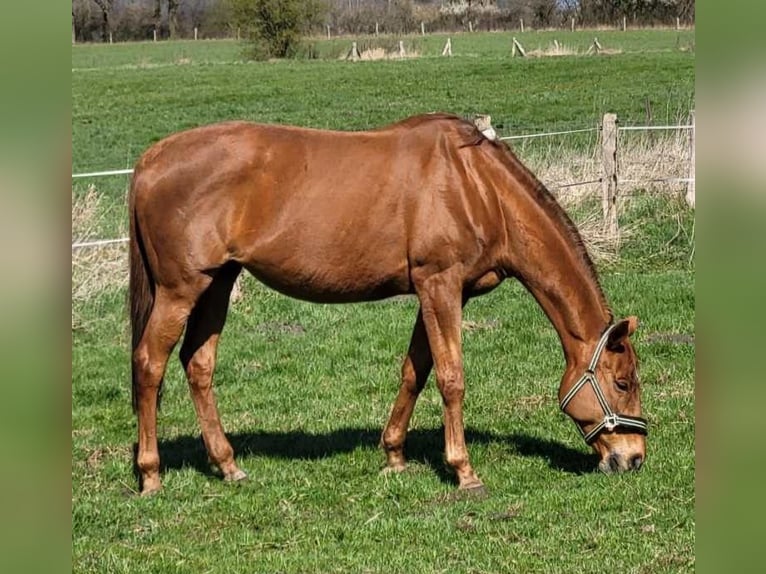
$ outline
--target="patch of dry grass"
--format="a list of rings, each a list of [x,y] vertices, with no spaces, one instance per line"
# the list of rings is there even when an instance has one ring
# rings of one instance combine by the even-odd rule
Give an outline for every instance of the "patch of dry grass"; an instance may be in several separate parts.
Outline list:
[[[532,57],[546,57],[565,56],[580,55],[580,52],[576,48],[562,44],[555,40],[550,45],[542,49],[531,50],[526,52],[527,56]]]
[[[127,243],[121,243],[72,249],[72,328],[82,323],[81,306],[95,295],[108,290],[126,287],[128,278]],[[72,245],[99,239],[100,220],[105,216],[102,206],[103,198],[93,185],[83,195],[72,195]]]
[[[379,48],[372,48],[361,52],[360,56],[363,61],[385,60],[394,59],[401,59],[416,58],[420,56],[419,51],[405,51],[405,55],[401,55],[398,51],[387,51],[383,48],[377,47]]]
[[[597,51],[592,45],[588,50],[584,52],[574,47],[563,44],[554,39],[547,47],[530,50],[526,51],[526,57],[548,57],[571,56],[582,56],[597,55],[601,54],[606,55],[614,55],[623,53],[621,49],[612,49],[600,47]]]
[[[557,147],[549,147],[545,152],[530,156],[526,161],[534,172],[552,191],[561,205],[573,216],[592,258],[598,263],[614,263],[618,258],[620,244],[631,240],[638,232],[630,226],[621,225],[619,236],[613,237],[604,230],[600,200],[602,168],[599,149],[595,147],[588,151],[578,151]],[[622,213],[629,204],[629,199],[637,194],[646,193],[681,195],[685,192],[687,183],[680,181],[688,177],[689,155],[690,151],[688,135],[684,130],[661,135],[651,132],[621,132],[618,147],[618,207]],[[583,206],[594,204],[595,208],[583,211]]]

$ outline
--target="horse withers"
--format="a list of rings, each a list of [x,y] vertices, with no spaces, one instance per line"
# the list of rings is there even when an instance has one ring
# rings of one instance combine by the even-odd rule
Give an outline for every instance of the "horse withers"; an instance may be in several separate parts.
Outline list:
[[[593,266],[575,226],[548,191],[502,142],[494,141],[469,121],[448,114],[427,114],[372,131],[340,132],[238,122],[216,124],[175,134],[150,147],[136,165],[129,196],[130,228],[130,300],[132,333],[133,403],[138,419],[137,465],[143,494],[160,489],[157,435],[157,403],[168,358],[185,329],[180,353],[209,457],[227,480],[245,479],[222,428],[212,389],[217,345],[225,322],[231,288],[243,267],[266,285],[290,296],[314,302],[351,303],[414,293],[421,303],[402,370],[400,389],[381,439],[390,471],[405,467],[404,442],[413,408],[433,366],[444,405],[446,461],[454,468],[461,490],[483,487],[470,463],[464,437],[463,412],[464,383],[461,338],[462,309],[470,298],[492,291],[507,277],[517,278],[537,300],[559,335],[567,365],[559,389],[560,404],[600,456],[602,471],[638,469],[644,460],[646,424],[641,413],[635,354],[629,339],[637,324],[635,318],[614,322]]]

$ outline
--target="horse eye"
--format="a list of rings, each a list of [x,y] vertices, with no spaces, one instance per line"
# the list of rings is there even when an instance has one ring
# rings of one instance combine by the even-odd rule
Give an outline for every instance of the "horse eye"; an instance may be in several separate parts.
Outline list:
[[[617,380],[616,379],[615,384],[619,390],[624,392],[628,390],[629,386],[628,382],[625,380]]]

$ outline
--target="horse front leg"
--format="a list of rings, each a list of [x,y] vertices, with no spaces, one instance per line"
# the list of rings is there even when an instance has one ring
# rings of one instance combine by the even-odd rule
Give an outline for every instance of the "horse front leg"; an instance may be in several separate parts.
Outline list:
[[[462,309],[463,303],[462,292],[463,286],[462,277],[457,269],[451,269],[426,277],[416,283],[416,290],[421,303],[422,315],[436,371],[437,383],[444,403],[445,445],[446,462],[455,469],[460,489],[484,489],[483,485],[471,466],[465,442],[463,418],[464,378],[462,355]]]
[[[433,365],[433,361],[423,320],[422,313],[419,311],[413,330],[408,351],[402,366],[400,389],[391,411],[390,417],[382,436],[381,443],[386,453],[387,461],[386,471],[403,471],[406,465],[404,446],[409,424],[417,399],[425,385]]]

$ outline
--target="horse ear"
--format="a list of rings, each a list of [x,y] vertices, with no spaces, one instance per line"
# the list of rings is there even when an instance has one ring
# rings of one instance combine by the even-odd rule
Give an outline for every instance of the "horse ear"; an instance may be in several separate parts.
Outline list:
[[[634,316],[629,316],[628,318],[624,319],[615,325],[614,329],[610,332],[606,347],[608,350],[615,351],[621,351],[624,341],[635,332],[638,326],[638,318]]]

